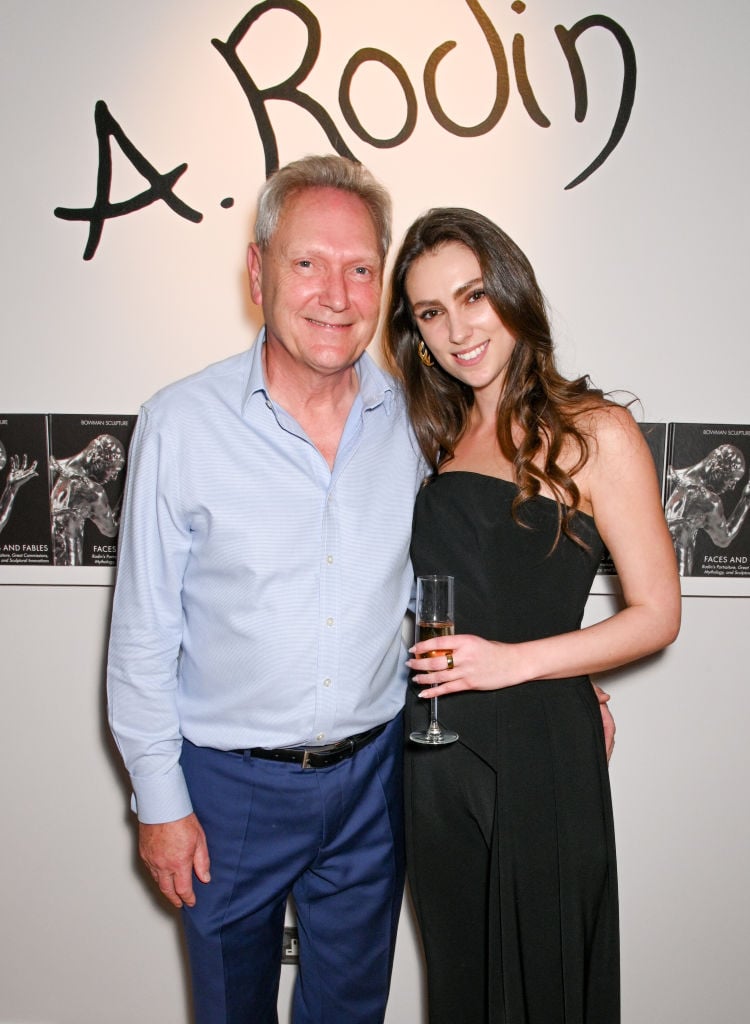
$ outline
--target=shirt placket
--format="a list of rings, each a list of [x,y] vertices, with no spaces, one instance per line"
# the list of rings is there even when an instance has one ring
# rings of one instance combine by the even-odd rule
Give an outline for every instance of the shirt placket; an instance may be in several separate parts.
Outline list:
[[[338,672],[340,657],[339,600],[341,582],[340,549],[337,510],[337,491],[332,481],[327,490],[324,504],[321,536],[318,671],[314,742],[322,744],[332,740],[336,719]]]

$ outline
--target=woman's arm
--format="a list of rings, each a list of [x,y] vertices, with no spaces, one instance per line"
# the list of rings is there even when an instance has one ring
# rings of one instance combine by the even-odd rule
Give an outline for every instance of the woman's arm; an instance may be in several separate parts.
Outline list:
[[[681,595],[675,554],[663,512],[653,459],[638,427],[628,411],[620,407],[604,407],[593,414],[591,454],[588,463],[577,479],[584,504],[591,507],[597,528],[614,561],[620,579],[625,607],[604,621],[566,634],[515,644],[492,642],[466,634],[429,642],[430,649],[442,648],[453,651],[453,670],[448,670],[445,658],[410,659],[415,681],[426,687],[419,695],[427,697],[463,690],[495,689],[538,679],[575,676],[605,671],[635,660],[667,646],[676,638],[680,625]],[[422,649],[418,644],[411,650],[418,656]]]

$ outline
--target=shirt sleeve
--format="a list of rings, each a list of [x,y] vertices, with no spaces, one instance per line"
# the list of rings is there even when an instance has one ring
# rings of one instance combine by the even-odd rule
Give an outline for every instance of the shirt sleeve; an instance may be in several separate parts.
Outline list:
[[[139,415],[130,449],[118,551],[118,563],[108,655],[107,681],[110,726],[132,781],[135,810],[143,823],[174,821],[191,813],[192,807],[179,761],[182,744],[177,699],[177,673],[182,634],[182,581],[190,548],[190,529],[181,499],[178,452],[158,424],[159,415],[144,407]]]

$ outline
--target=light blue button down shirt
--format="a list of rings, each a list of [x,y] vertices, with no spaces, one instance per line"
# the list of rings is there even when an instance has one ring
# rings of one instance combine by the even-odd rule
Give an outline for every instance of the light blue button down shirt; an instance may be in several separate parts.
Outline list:
[[[141,408],[129,458],[109,652],[108,679],[111,727],[132,779],[139,819],[153,823],[183,818],[192,808],[179,763],[182,736],[196,744],[221,749],[327,744],[393,719],[403,705],[407,674],[401,628],[413,581],[408,554],[414,498],[424,471],[397,386],[366,354],[358,361],[359,391],[347,420],[332,470],[295,420],[269,397],[262,374],[263,331],[253,348],[164,389]]]

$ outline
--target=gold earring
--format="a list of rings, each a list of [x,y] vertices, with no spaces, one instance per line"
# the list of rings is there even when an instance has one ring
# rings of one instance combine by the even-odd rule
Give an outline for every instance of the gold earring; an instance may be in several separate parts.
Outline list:
[[[424,341],[420,339],[418,346],[418,355],[423,364],[427,367],[430,367],[434,365],[434,360]]]

